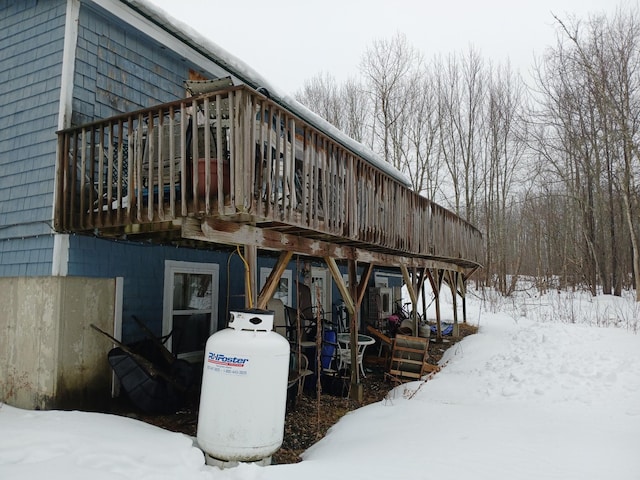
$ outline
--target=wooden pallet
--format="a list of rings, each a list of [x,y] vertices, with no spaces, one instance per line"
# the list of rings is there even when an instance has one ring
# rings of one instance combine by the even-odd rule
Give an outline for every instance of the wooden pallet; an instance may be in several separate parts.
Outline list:
[[[407,380],[418,380],[426,374],[438,370],[437,366],[429,364],[426,360],[429,358],[428,351],[428,338],[417,337],[402,335],[396,335],[393,342],[389,372],[390,376],[398,378],[400,381]]]

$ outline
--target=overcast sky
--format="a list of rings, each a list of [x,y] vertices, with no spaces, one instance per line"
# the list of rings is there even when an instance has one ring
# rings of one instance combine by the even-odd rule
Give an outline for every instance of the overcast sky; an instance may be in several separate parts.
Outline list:
[[[555,43],[556,28],[552,13],[564,19],[574,16],[584,18],[593,13],[613,13],[619,5],[637,5],[638,0],[336,0],[307,1],[303,0],[254,0],[232,1],[206,0],[148,0],[182,21],[249,65],[273,84],[292,95],[308,80],[321,72],[328,72],[340,81],[359,75],[358,66],[365,50],[375,39],[388,39],[398,32],[405,33],[409,43],[423,53],[427,59],[437,55],[465,51],[472,44],[486,59],[498,63],[510,59],[512,66],[526,75],[533,63],[533,57],[541,55],[546,47]]]

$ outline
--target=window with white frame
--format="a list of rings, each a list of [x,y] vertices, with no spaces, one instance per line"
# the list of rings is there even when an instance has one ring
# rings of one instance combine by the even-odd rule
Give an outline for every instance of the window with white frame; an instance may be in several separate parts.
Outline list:
[[[277,288],[272,297],[279,299],[287,306],[292,306],[292,296],[291,292],[292,278],[292,270],[285,270],[281,277]],[[265,267],[260,268],[260,289],[262,290],[272,270],[271,268]]]
[[[214,264],[173,261],[167,260],[165,264],[164,288],[163,335],[171,334],[167,343],[168,348],[179,358],[183,358],[192,361],[198,361],[202,359],[205,344],[209,336],[216,330],[218,313],[219,266]]]

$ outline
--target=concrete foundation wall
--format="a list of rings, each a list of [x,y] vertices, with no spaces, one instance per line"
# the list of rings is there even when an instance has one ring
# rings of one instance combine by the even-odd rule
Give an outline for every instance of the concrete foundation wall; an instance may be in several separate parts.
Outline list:
[[[31,409],[76,408],[88,409],[99,408],[109,400],[111,375],[106,356],[111,346],[111,341],[90,327],[92,323],[109,333],[113,331],[115,292],[115,279],[107,279],[76,277],[14,277],[0,279],[0,401],[20,408]]]

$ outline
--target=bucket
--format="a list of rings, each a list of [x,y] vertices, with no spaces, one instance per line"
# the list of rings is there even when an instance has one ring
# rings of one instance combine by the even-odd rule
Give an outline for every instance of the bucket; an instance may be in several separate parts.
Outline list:
[[[198,162],[198,194],[203,197],[206,193],[206,159],[200,158]],[[210,169],[210,190],[211,194],[216,195],[218,192],[218,163],[217,159],[209,159]],[[223,161],[223,194],[227,194],[230,190],[229,171],[229,161]]]
[[[427,323],[420,323],[418,332],[419,336],[425,338],[429,338],[431,333],[431,328],[429,324]]]
[[[404,319],[400,324],[399,331],[404,332],[410,332],[410,335],[413,335],[413,321],[410,319]]]

